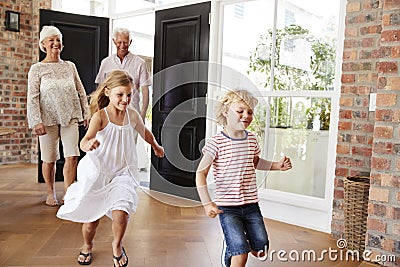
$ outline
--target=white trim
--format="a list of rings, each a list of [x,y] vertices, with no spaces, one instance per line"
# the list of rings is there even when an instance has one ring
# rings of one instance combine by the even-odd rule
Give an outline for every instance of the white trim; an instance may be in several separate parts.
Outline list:
[[[283,222],[328,233],[330,233],[331,215],[326,212],[327,207],[323,204],[319,203],[321,199],[311,198],[301,201],[302,197],[287,193],[283,196],[278,194],[274,197],[275,194],[270,192],[266,193],[263,189],[259,191],[260,200],[259,204],[264,217]]]

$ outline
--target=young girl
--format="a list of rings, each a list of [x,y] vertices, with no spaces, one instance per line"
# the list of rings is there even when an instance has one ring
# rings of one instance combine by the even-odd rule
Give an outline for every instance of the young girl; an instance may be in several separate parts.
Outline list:
[[[78,263],[82,265],[89,265],[92,261],[93,239],[101,217],[106,215],[112,219],[112,230],[114,238],[112,242],[113,259],[115,267],[128,266],[128,257],[122,245],[122,241],[129,219],[129,214],[135,212],[138,202],[136,190],[139,185],[139,178],[137,162],[136,145],[134,138],[136,131],[152,147],[156,156],[163,157],[165,151],[156,141],[153,135],[144,125],[139,113],[132,109],[128,108],[132,97],[132,78],[124,71],[116,70],[109,73],[106,79],[92,95],[90,104],[92,115],[88,129],[80,144],[81,150],[88,152],[78,165],[78,181],[69,187],[65,196],[65,203],[59,210],[56,216],[62,219],[83,223],[82,230],[84,244],[78,258]]]
[[[203,156],[199,164],[196,174],[196,185],[206,213],[209,217],[213,218],[219,215],[220,222],[224,235],[225,242],[224,247],[223,266],[245,266],[249,252],[256,256],[263,256],[267,251],[269,244],[267,233],[258,203],[256,176],[255,169],[266,170],[286,170],[291,169],[291,162],[289,158],[285,157],[278,162],[271,162],[259,157],[260,151],[256,137],[253,133],[246,131],[253,118],[253,109],[257,103],[257,99],[245,90],[229,91],[219,102],[217,108],[217,121],[224,127],[223,131],[213,136],[208,140],[203,148]],[[216,186],[214,202],[209,196],[206,179],[211,166],[214,170],[214,179]]]

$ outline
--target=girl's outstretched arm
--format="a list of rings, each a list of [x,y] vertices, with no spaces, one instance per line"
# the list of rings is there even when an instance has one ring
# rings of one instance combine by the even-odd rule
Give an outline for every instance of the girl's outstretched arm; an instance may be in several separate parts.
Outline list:
[[[87,152],[96,149],[100,144],[95,138],[98,131],[100,130],[101,126],[101,120],[100,111],[97,111],[92,117],[90,121],[88,129],[85,135],[81,141],[80,143],[80,147],[83,151]]]
[[[141,117],[137,111],[132,109],[128,109],[129,114],[132,121],[132,125],[135,125],[135,129],[144,140],[149,144],[150,144],[153,149],[156,156],[159,157],[163,157],[164,155],[164,151],[163,147],[159,145],[154,136],[145,126]]]

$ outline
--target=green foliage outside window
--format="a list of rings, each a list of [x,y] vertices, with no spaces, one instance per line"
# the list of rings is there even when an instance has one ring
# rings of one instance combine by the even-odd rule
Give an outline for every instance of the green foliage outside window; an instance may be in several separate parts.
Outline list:
[[[268,30],[267,35],[261,36],[255,50],[251,53],[250,58],[249,73],[263,74],[265,80],[264,88],[268,88],[271,82],[271,61],[274,56],[275,62],[273,91],[316,90],[331,90],[333,86],[335,59],[335,50],[331,42],[321,40],[311,35],[309,30],[297,25],[291,25],[281,29],[277,29],[276,34],[276,49],[273,55],[272,50],[273,35],[272,30]],[[329,130],[330,112],[331,105],[330,99],[316,98],[310,99],[311,105],[309,108],[305,109],[304,105],[295,104],[292,108],[293,103],[291,97],[271,97],[270,108],[270,127],[276,127],[287,128],[287,127],[304,129],[312,127],[315,116],[319,115],[319,119],[321,123],[320,129],[325,130]],[[291,46],[291,40],[297,39],[305,39],[311,43],[311,58],[309,68],[306,70],[287,65],[281,64],[281,50]],[[266,107],[259,107],[255,112],[259,116],[251,126],[252,130],[256,132],[264,131],[265,125],[265,115]],[[307,113],[306,121],[296,118],[296,113],[301,114]]]

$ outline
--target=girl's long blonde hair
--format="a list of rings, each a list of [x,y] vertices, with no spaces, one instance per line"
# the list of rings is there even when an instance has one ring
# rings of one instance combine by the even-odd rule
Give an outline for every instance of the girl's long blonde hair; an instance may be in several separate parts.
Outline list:
[[[109,103],[109,98],[105,94],[106,89],[110,90],[113,88],[120,86],[133,86],[133,80],[131,76],[125,71],[119,70],[114,70],[108,74],[106,78],[90,96],[90,109],[92,116],[96,112],[106,107]]]

